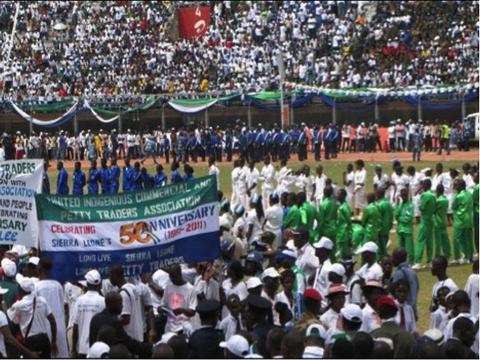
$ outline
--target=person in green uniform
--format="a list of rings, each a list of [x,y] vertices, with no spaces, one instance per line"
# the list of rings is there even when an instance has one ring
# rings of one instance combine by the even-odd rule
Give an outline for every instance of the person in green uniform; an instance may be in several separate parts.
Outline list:
[[[460,261],[460,251],[462,251],[466,259],[472,262],[473,258],[473,195],[466,190],[465,180],[460,179],[456,179],[454,183],[454,188],[456,192],[452,205],[453,215],[453,227],[454,249],[454,256],[456,261]]]
[[[336,227],[337,207],[335,199],[332,198],[333,192],[333,188],[330,186],[326,186],[324,190],[324,196],[322,201],[319,207],[317,221],[318,219],[321,221],[318,226],[319,231],[319,238],[324,236],[330,239],[335,243],[336,233]]]
[[[414,255],[413,232],[414,212],[413,203],[409,198],[408,189],[404,188],[400,190],[400,197],[396,200],[400,203],[396,206],[395,213],[395,218],[397,222],[397,237],[398,245],[406,250],[408,257],[408,261],[413,264],[414,260]]]
[[[362,245],[370,241],[374,242],[378,244],[379,235],[380,227],[380,219],[381,217],[378,208],[375,203],[375,194],[370,192],[367,196],[367,207],[364,209],[362,217],[362,224],[365,230],[365,236]]]
[[[337,192],[337,200],[340,204],[338,208],[337,219],[337,228],[336,239],[337,247],[342,257],[351,252],[349,248],[352,230],[352,224],[351,222],[352,212],[350,207],[346,201],[347,194],[345,189],[339,189]]]
[[[298,229],[301,225],[302,224],[301,219],[301,214],[300,210],[297,205],[296,201],[296,197],[295,194],[290,194],[287,201],[289,206],[288,211],[288,212],[284,218],[283,223],[283,228],[286,229]]]
[[[450,257],[450,245],[448,235],[447,226],[447,222],[448,200],[444,193],[444,188],[442,184],[438,184],[436,190],[436,201],[434,217],[434,256],[437,257],[441,255],[446,256],[448,260]]]
[[[363,243],[365,236],[365,230],[363,226],[360,224],[361,220],[355,219],[352,222],[352,241],[353,249],[356,249],[355,250],[360,247]]]
[[[300,220],[302,225],[308,230],[309,234],[309,239],[310,243],[314,243],[314,242],[318,241],[318,234],[315,229],[314,226],[315,219],[317,218],[317,211],[314,205],[306,201],[306,193],[302,191],[297,193],[296,197],[297,201],[297,206],[300,211]]]
[[[477,254],[479,251],[479,192],[480,188],[479,181],[479,176],[478,172],[474,174],[474,176],[475,186],[473,192],[473,209],[474,231],[474,241],[476,252]]]
[[[426,246],[427,262],[431,263],[432,259],[433,233],[433,217],[435,210],[435,196],[431,191],[431,179],[425,179],[422,183],[424,192],[422,194],[420,200],[420,220],[415,247],[415,265],[411,268],[420,270],[425,246]]]
[[[382,259],[386,254],[386,248],[389,238],[389,234],[392,227],[393,226],[394,210],[392,206],[389,201],[385,197],[385,188],[381,186],[376,189],[376,205],[378,209],[380,215],[380,219],[379,238],[378,243],[379,249],[377,253],[377,258]]]

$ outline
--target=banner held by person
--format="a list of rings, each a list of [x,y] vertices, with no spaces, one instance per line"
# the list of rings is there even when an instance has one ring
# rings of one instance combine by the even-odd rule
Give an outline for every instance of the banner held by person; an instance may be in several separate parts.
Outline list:
[[[0,244],[17,245],[23,245],[27,247],[37,247],[38,235],[38,225],[35,206],[35,194],[41,192],[43,165],[43,160],[25,159],[0,162]]]
[[[220,255],[219,234],[219,211],[216,180],[215,176],[208,176],[186,182],[149,190],[113,195],[57,196],[37,195],[37,213],[40,231],[39,244],[43,254],[51,257],[53,264],[52,276],[60,281],[81,279],[86,272],[94,268],[99,270],[103,276],[107,276],[109,267],[114,264],[122,264],[127,276],[135,276],[147,272],[151,272],[174,263],[188,263],[215,259]]]

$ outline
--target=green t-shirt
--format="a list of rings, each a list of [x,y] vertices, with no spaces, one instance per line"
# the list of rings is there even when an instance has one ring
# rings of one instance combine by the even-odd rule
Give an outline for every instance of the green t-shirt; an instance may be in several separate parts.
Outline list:
[[[352,229],[351,216],[351,210],[349,206],[345,201],[338,207],[337,222],[337,240],[340,239],[344,240],[349,238],[351,234]]]
[[[473,228],[473,196],[468,191],[464,190],[459,193],[457,193],[453,201],[452,207],[453,213],[453,226],[459,228]]]
[[[330,238],[334,238],[336,230],[336,225],[337,209],[336,202],[330,198],[325,198],[321,203],[319,209],[319,217],[322,222],[322,227],[320,230],[325,235]]]
[[[414,212],[413,203],[410,201],[397,205],[395,212],[395,217],[397,221],[397,233],[413,234],[413,226]]]
[[[445,195],[441,195],[436,198],[435,208],[434,219],[434,226],[437,227],[446,227],[447,225],[448,200]]]
[[[365,235],[366,241],[372,241],[376,242],[378,240],[378,236],[380,229],[380,214],[378,209],[375,203],[371,203],[363,210],[362,224],[365,229]]]
[[[474,188],[473,195],[473,209],[474,213],[478,214],[480,209],[479,208],[479,195],[480,185],[478,184],[476,184]],[[476,215],[477,217],[479,216],[477,215]]]
[[[380,234],[384,235],[388,235],[391,229],[393,224],[394,210],[392,206],[388,200],[384,198],[376,202],[376,205],[378,209],[379,213],[381,217],[380,222]]]
[[[420,200],[420,204],[421,220],[428,222],[433,222],[433,216],[435,212],[435,203],[436,199],[434,194],[430,191],[425,191],[421,196]]]
[[[363,243],[365,236],[365,231],[364,227],[360,224],[356,223],[352,223],[352,243],[355,248],[356,248]]]
[[[289,208],[289,209],[286,217],[283,224],[285,229],[288,228],[296,229],[300,228],[302,224],[301,213],[300,209],[296,206],[298,205],[294,205]]]
[[[317,216],[317,211],[314,205],[311,204],[305,201],[300,209],[301,217],[302,224],[305,225],[306,229],[308,229],[310,237],[312,240],[316,240],[317,236],[317,234],[314,228],[314,223]]]

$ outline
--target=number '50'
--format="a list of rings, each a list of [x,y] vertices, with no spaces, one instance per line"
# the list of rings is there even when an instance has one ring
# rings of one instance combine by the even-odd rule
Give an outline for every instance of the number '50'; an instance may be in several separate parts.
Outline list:
[[[152,240],[151,236],[144,233],[144,231],[150,231],[150,225],[144,222],[139,222],[134,224],[132,223],[121,225],[120,230],[120,242],[125,245],[130,244],[136,241],[140,243],[146,244]]]

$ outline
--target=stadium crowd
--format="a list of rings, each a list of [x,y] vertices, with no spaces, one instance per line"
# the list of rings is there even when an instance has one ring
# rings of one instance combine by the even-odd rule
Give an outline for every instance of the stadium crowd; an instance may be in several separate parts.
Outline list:
[[[343,185],[334,185],[319,165],[314,176],[306,165],[296,172],[288,168],[286,160],[281,160],[281,169],[275,169],[267,155],[261,170],[256,169],[254,161],[235,160],[231,174],[233,196],[229,200],[218,190],[221,257],[210,262],[175,265],[128,279],[121,265],[114,265],[104,277],[95,269],[88,271],[82,281],[61,284],[49,277],[52,266],[50,259],[31,249],[20,246],[2,250],[0,291],[3,309],[0,313],[0,352],[4,358],[23,354],[28,357],[149,358],[478,358],[478,306],[479,302],[478,247],[478,224],[478,167],[465,164],[462,177],[454,171],[444,172],[440,162],[435,168],[418,171],[411,165],[404,175],[401,163],[395,161],[391,177],[380,165],[375,168],[373,192],[366,192],[367,173],[362,159],[346,166]],[[123,191],[128,192],[193,179],[193,169],[186,163],[183,177],[174,161],[169,179],[158,164],[156,177],[148,175],[137,162],[131,167],[127,158],[122,173],[114,158],[109,167],[102,158],[102,168],[97,170],[93,161],[87,176],[77,162],[73,175],[73,194],[82,195],[86,184],[89,194],[118,193],[121,174]],[[432,288],[430,314],[417,309],[420,284],[415,270],[428,266],[435,280]],[[448,265],[471,262],[472,272],[463,288],[448,276]],[[59,161],[56,193],[70,194],[68,175]],[[417,331],[417,320],[430,317],[429,330]],[[209,175],[221,176],[212,157],[209,161]],[[447,226],[453,224],[453,254],[450,249]],[[395,231],[398,247],[392,248],[389,243]],[[49,192],[48,176],[44,176],[44,192]],[[425,248],[427,264],[421,265]],[[415,234],[414,223],[419,223]]]
[[[472,122],[458,122],[451,125],[447,121],[417,122],[411,119],[405,122],[398,118],[387,126],[385,138],[381,139],[380,128],[376,123],[345,124],[339,125],[332,124],[308,126],[304,123],[294,125],[290,128],[283,130],[275,124],[270,130],[260,123],[254,128],[249,128],[238,120],[233,128],[220,128],[187,126],[176,129],[137,130],[128,129],[126,133],[118,133],[115,128],[109,132],[101,129],[97,132],[83,130],[76,136],[65,131],[33,133],[29,136],[18,131],[14,134],[3,133],[0,137],[0,159],[43,158],[47,160],[94,160],[102,158],[116,158],[145,159],[151,156],[155,161],[159,156],[169,163],[171,158],[175,161],[187,162],[191,160],[195,162],[213,157],[218,161],[232,161],[234,153],[248,160],[261,161],[265,155],[270,155],[274,161],[281,159],[290,159],[296,152],[300,161],[307,160],[312,152],[314,160],[321,160],[323,151],[325,161],[336,157],[339,152],[370,152],[383,151],[390,152],[407,151],[412,152],[414,161],[420,160],[421,152],[434,152],[450,154],[452,146],[460,150],[468,151],[474,138],[474,126]]]
[[[1,48],[4,55],[0,59],[0,73],[6,74],[0,87],[4,94],[19,99],[53,99],[69,96],[123,96],[159,93],[194,94],[207,91],[260,91],[278,88],[277,54],[283,53],[287,81],[333,88],[396,87],[466,83],[478,83],[478,1],[339,1],[235,1],[209,2],[167,1],[153,2],[131,1],[127,2],[55,1],[20,2],[15,39],[10,58],[7,58],[8,45]],[[188,40],[175,37],[176,7],[211,5],[211,23],[204,37]],[[0,38],[3,44],[8,44],[15,13],[15,1],[1,1],[0,6]]]

